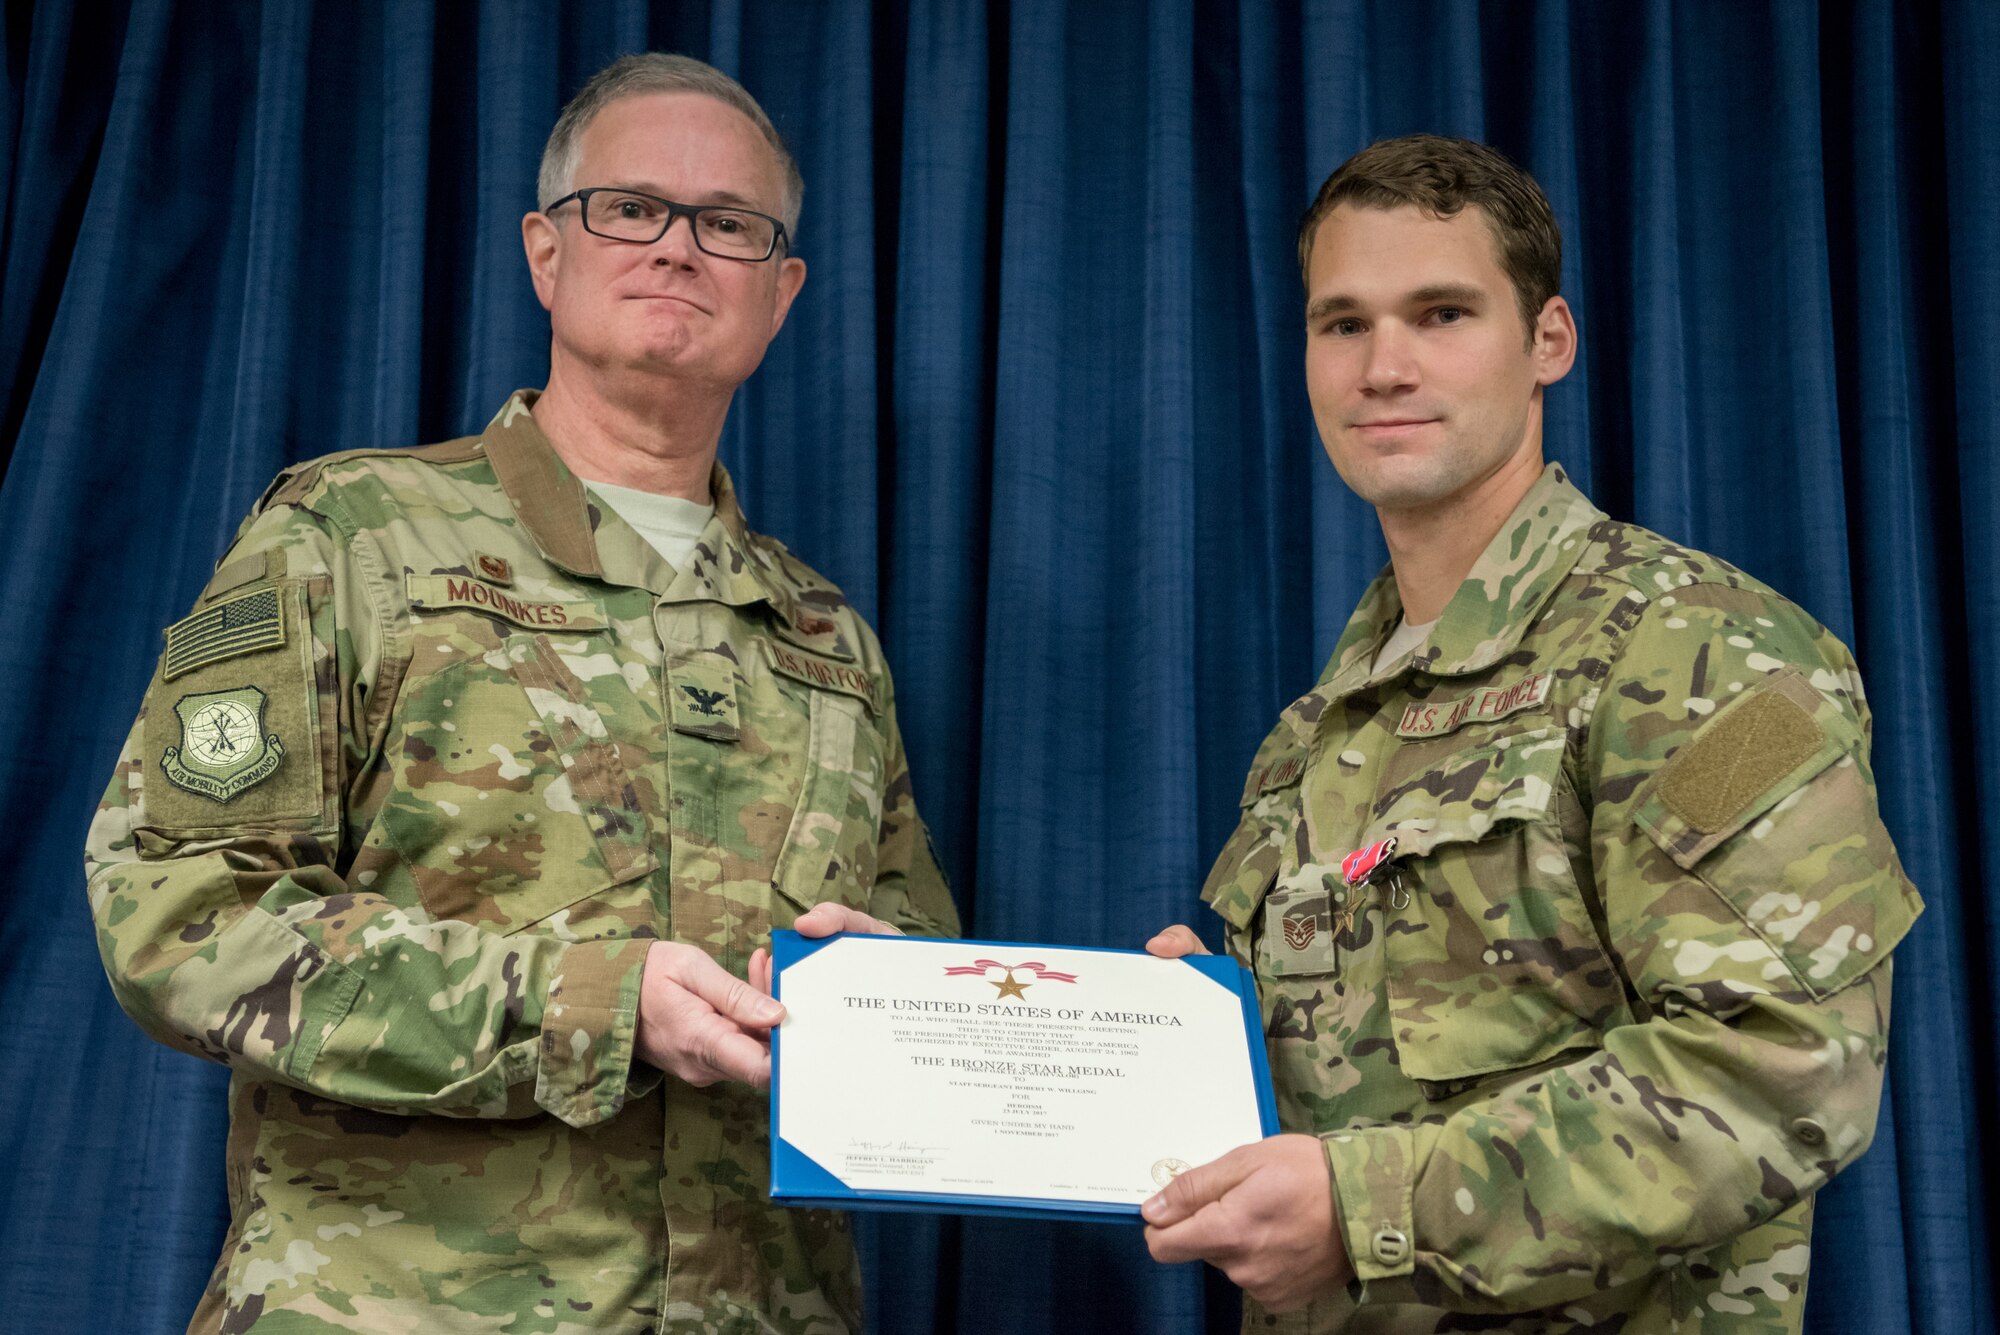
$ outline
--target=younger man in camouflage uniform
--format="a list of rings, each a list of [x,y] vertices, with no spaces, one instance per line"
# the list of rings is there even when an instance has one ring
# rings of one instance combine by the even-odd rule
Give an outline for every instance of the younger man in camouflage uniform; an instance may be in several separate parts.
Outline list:
[[[1798,1331],[1804,1304],[1814,1190],[1867,1148],[1885,1059],[1891,951],[1921,908],[1876,813],[1866,705],[1852,655],[1806,613],[1733,566],[1601,514],[1541,452],[1542,391],[1570,369],[1577,333],[1557,286],[1560,238],[1541,190],[1490,147],[1421,136],[1375,144],[1331,176],[1303,223],[1308,384],[1322,441],[1343,479],[1378,510],[1393,562],[1365,593],[1317,687],[1288,708],[1257,754],[1242,796],[1242,818],[1203,890],[1238,956],[1257,971],[1283,1122],[1291,1131],[1187,1173],[1147,1206],[1149,1246],[1159,1260],[1212,1259],[1249,1292],[1246,1326],[1304,1331]],[[1185,926],[1150,943],[1167,956],[1201,948]]]
[[[192,1326],[194,1331],[851,1331],[859,1328],[858,1269],[842,1218],[770,1205],[766,1114],[769,930],[955,932],[957,919],[914,806],[887,668],[872,632],[831,585],[746,523],[714,452],[732,392],[755,368],[805,276],[787,244],[800,206],[797,172],[764,114],[736,83],[699,62],[650,55],[619,62],[592,81],[559,120],[542,167],[542,209],[523,220],[530,268],[554,330],[548,390],[513,395],[481,435],[421,449],[357,451],[289,469],[263,497],[189,617],[176,625],[89,840],[90,895],[105,965],[121,1003],[154,1037],[232,1068],[228,1240]],[[668,556],[638,530],[663,495],[702,517]]]

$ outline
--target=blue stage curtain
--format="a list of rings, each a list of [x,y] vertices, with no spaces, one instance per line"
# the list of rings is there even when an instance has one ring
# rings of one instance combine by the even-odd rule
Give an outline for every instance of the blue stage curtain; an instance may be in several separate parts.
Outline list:
[[[977,934],[1132,947],[1172,920],[1208,924],[1195,897],[1254,747],[1280,707],[1308,687],[1383,549],[1370,513],[1345,493],[1320,453],[1303,390],[1294,222],[1327,171],[1372,138],[1421,129],[1487,138],[1538,174],[1559,212],[1584,355],[1549,399],[1548,447],[1605,508],[1720,553],[1789,593],[1855,646],[1871,686],[1884,810],[1930,909],[1897,953],[1892,1074],[1875,1149],[1823,1195],[1808,1328],[1820,1333],[1995,1330],[1988,1213],[1995,1187],[1995,918],[1984,892],[2000,857],[2000,201],[2000,7],[1983,0],[1890,4],[1041,1],[392,4],[391,0],[19,0],[0,23],[0,448],[0,712],[12,738],[0,774],[1,1327],[26,1331],[178,1331],[204,1282],[223,1230],[221,1071],[149,1044],[118,1011],[99,971],[78,863],[85,827],[160,645],[250,503],[281,464],[341,448],[412,443],[476,429],[512,387],[541,382],[548,339],[517,239],[542,141],[563,99],[617,53],[678,48],[738,73],[794,143],[809,185],[800,245],[812,274],[788,327],[737,404],[723,446],[754,519],[841,582],[884,633],[923,806]],[[1198,1267],[1154,1268],[1135,1229],[900,1218],[863,1221],[877,1331],[1233,1331],[1234,1293]]]

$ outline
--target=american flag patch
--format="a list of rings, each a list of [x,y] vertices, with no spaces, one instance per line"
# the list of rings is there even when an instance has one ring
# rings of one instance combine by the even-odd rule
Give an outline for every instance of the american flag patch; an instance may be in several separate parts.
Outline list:
[[[268,584],[201,610],[167,628],[163,680],[168,680],[214,661],[283,645],[286,639],[279,589]]]

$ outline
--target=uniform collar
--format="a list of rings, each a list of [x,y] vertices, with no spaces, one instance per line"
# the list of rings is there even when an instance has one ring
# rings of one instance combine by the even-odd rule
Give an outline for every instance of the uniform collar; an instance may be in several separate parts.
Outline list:
[[[716,511],[681,569],[675,570],[605,503],[592,504],[583,482],[571,472],[541,430],[531,410],[539,394],[531,389],[515,391],[481,434],[484,450],[527,535],[554,564],[576,575],[651,590],[669,602],[715,601],[736,607],[766,601],[797,630],[801,616],[815,624],[819,619],[800,610],[795,592],[776,576],[764,548],[753,543],[730,476],[719,462],[712,465],[710,484]]]
[[[1444,678],[1487,670],[1515,650],[1538,614],[1581,557],[1590,528],[1605,517],[1568,479],[1560,464],[1550,463],[1484,550],[1424,641],[1407,661],[1383,665],[1381,674],[1373,673],[1374,659],[1403,612],[1392,568],[1386,566],[1370,584],[1340,638],[1319,686],[1285,710],[1285,716],[1303,740],[1310,740],[1326,707],[1356,690],[1413,669]]]

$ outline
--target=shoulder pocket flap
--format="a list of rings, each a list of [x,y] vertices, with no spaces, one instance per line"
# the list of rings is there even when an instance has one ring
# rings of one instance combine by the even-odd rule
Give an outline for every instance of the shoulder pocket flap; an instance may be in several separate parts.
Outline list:
[[[1508,822],[1536,822],[1550,820],[1568,739],[1565,728],[1546,726],[1498,737],[1491,744],[1455,755],[1384,794],[1376,803],[1376,815],[1356,846],[1363,847],[1392,836],[1398,840],[1398,855],[1424,856],[1442,845],[1479,841]]]
[[[1757,683],[1716,713],[1651,779],[1635,806],[1634,820],[1682,870],[1691,870],[1715,848],[1795,794],[1824,769],[1855,748],[1860,740],[1857,725],[1793,667]]]

